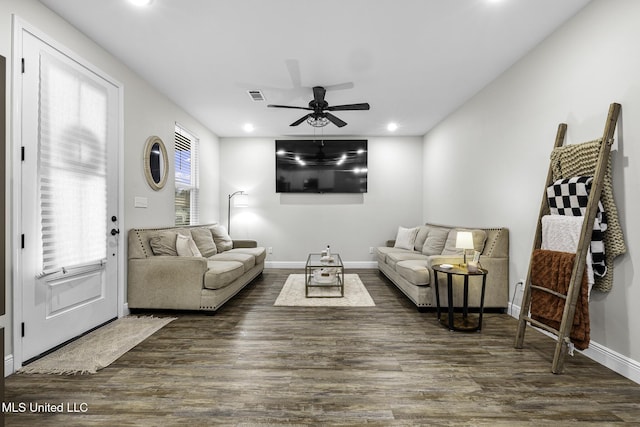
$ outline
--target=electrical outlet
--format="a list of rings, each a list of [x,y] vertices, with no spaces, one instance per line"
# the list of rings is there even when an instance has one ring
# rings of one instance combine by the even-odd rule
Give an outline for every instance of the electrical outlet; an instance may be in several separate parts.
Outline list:
[[[369,253],[372,254],[374,253],[374,247],[369,247]]]
[[[268,247],[268,251],[267,249],[268,254],[272,254],[273,253],[273,249],[272,247]]]

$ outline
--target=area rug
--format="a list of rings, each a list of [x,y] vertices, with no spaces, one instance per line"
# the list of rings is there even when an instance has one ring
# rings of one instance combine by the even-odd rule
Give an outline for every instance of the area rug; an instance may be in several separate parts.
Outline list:
[[[345,282],[344,297],[332,298],[309,298],[305,297],[304,274],[291,274],[288,277],[279,295],[274,304],[276,306],[295,306],[318,307],[369,307],[376,305],[357,274],[344,274]],[[339,288],[312,288],[309,295],[339,295],[340,291]]]
[[[165,318],[128,316],[116,320],[101,327],[47,355],[21,368],[18,372],[30,374],[59,374],[63,375],[84,374],[93,374],[106,367],[157,331],[176,318]]]

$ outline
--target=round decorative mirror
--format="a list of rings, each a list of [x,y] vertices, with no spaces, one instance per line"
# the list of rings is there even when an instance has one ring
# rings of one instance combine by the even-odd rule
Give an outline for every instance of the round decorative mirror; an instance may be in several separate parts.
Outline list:
[[[143,166],[146,179],[151,188],[157,191],[163,188],[167,180],[168,164],[168,159],[166,149],[162,140],[157,136],[152,136],[147,139],[144,150],[144,162]]]

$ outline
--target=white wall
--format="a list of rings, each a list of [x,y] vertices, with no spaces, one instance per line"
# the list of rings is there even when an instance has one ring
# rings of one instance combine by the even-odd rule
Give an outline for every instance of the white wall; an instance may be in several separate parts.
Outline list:
[[[333,194],[279,194],[275,192],[275,138],[220,138],[221,166],[221,189],[220,193],[221,223],[226,225],[227,195],[242,189],[249,193],[249,208],[232,208],[231,236],[235,238],[257,239],[260,245],[274,249],[267,259],[268,266],[277,267],[305,261],[309,252],[318,252],[329,244],[351,267],[373,265],[374,255],[369,254],[369,248],[381,245],[387,240],[395,237],[398,225],[413,226],[420,224],[422,213],[422,184],[421,173],[422,139],[418,137],[368,137],[368,193],[360,195]]]
[[[123,196],[124,214],[120,224],[122,238],[126,240],[126,232],[129,228],[172,225],[174,221],[174,186],[171,177],[174,173],[173,162],[173,138],[175,121],[179,123],[199,137],[207,167],[202,168],[203,218],[209,220],[218,217],[219,206],[218,155],[218,140],[216,136],[161,94],[115,58],[35,0],[1,0],[0,5],[0,54],[6,57],[9,69],[12,50],[12,13],[16,15],[124,85],[124,146],[122,171],[124,192]],[[162,191],[153,191],[146,183],[142,168],[144,143],[150,135],[158,135],[165,143],[170,159],[170,178]],[[0,319],[0,324],[5,327],[5,353],[10,354],[12,350],[12,298],[11,268],[6,271],[7,295],[7,314]],[[6,216],[7,235],[11,236],[15,231],[11,229],[12,219],[11,212],[13,199],[8,199]],[[9,145],[7,153],[7,182],[11,182],[10,178],[14,167],[11,163],[13,146]],[[149,208],[143,209],[134,207],[134,196],[147,197]],[[6,107],[9,114],[7,118],[8,130],[7,141],[11,141],[9,127],[14,116],[9,99]],[[8,69],[7,94],[11,93],[12,70]],[[13,247],[7,249],[7,266],[16,261],[11,258]]]
[[[526,276],[540,203],[557,126],[561,121],[568,124],[567,143],[576,143],[598,138],[602,135],[609,104],[615,101],[622,104],[622,114],[618,126],[617,140],[613,148],[614,194],[629,252],[615,262],[614,284],[611,293],[594,293],[590,306],[592,349],[600,347],[629,359],[632,365],[640,360],[640,317],[640,280],[635,274],[635,268],[640,265],[640,221],[640,201],[638,194],[640,167],[634,160],[640,158],[640,58],[637,46],[640,35],[640,2],[633,0],[595,0],[580,13],[504,74],[426,135],[424,139],[424,217],[429,220],[478,225],[502,225],[511,229],[510,260],[511,294],[517,281]],[[518,292],[516,305],[522,296]],[[453,164],[457,173],[450,172]]]

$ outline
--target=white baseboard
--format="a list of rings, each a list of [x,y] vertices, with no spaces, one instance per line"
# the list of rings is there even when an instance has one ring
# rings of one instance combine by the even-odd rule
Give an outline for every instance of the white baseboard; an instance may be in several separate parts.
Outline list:
[[[268,269],[304,269],[305,261],[265,261],[265,268]]]
[[[352,269],[375,269],[379,266],[378,265],[377,261],[354,261],[350,262],[345,262],[345,268]]]
[[[265,268],[270,269],[304,269],[306,261],[265,261]],[[349,262],[344,262],[345,268],[352,269],[366,269],[377,268],[378,265],[376,261],[353,261]]]
[[[634,360],[618,353],[592,340],[586,350],[576,350],[587,357],[640,385],[640,362]],[[508,313],[513,317],[517,319],[519,318],[521,307],[509,303],[508,309]],[[558,339],[555,335],[548,333],[544,330],[536,329],[554,339]]]

